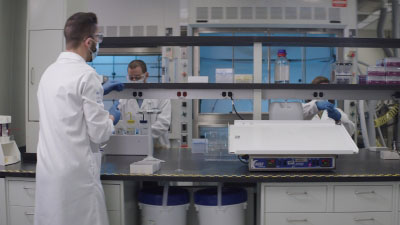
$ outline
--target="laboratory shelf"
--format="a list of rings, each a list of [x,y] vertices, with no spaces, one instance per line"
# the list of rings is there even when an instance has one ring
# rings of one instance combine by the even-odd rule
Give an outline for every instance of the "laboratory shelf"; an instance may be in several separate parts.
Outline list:
[[[144,47],[178,46],[250,46],[256,43],[261,43],[265,46],[290,46],[313,47],[352,47],[375,48],[400,48],[400,39],[368,38],[351,38],[329,37],[284,37],[276,36],[272,37],[250,36],[223,37],[211,36],[171,36],[167,37],[155,36],[150,36],[146,37],[105,37],[102,43],[100,44],[100,48],[121,48]]]
[[[379,156],[379,152],[371,152],[367,150],[360,150],[359,154],[347,155],[340,155],[337,159],[336,169],[331,171],[317,172],[249,172],[247,165],[237,160],[226,160],[222,156],[219,162],[218,157],[212,161],[208,161],[206,156],[202,154],[192,154],[190,149],[182,149],[180,158],[177,149],[171,150],[156,150],[154,155],[158,158],[167,161],[161,164],[161,170],[152,175],[138,174],[131,174],[129,170],[129,165],[133,162],[141,160],[145,156],[105,156],[102,163],[101,180],[126,180],[149,181],[180,181],[203,182],[239,182],[243,183],[272,182],[364,182],[387,181],[400,181],[400,167],[398,160],[382,160]],[[0,177],[34,177],[36,165],[34,162],[22,162],[7,166],[0,166]],[[182,172],[176,172],[177,169],[182,169]]]
[[[127,99],[131,98],[146,99],[229,99],[231,94],[233,99],[253,99],[255,90],[261,90],[263,99],[326,99],[349,100],[382,100],[400,98],[400,85],[367,85],[345,84],[325,84],[321,85],[307,84],[268,84],[252,83],[244,84],[222,83],[154,83],[142,84],[126,83],[123,92],[112,92],[108,95],[104,96],[104,99]]]

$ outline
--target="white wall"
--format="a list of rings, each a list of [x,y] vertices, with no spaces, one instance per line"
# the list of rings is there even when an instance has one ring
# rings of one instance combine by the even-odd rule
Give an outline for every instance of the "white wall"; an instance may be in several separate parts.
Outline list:
[[[10,115],[11,111],[10,98],[10,81],[12,69],[12,49],[10,43],[12,43],[12,4],[11,0],[0,0],[0,115]]]
[[[10,92],[12,101],[11,104],[11,115],[13,116],[13,120],[12,127],[17,128],[14,132],[14,136],[18,146],[25,146],[26,139],[25,137],[26,133],[25,124],[25,95],[26,91],[25,86],[26,64],[26,37],[27,7],[27,0],[9,0],[14,3],[13,18],[13,49],[11,85],[11,90]]]
[[[383,50],[380,48],[358,48],[358,60],[362,62],[364,62],[372,66],[376,65],[376,61],[379,59],[383,59],[385,57],[384,54]],[[358,37],[363,38],[377,38],[377,35],[376,30],[359,30],[358,33]],[[363,74],[366,74],[366,70],[367,66],[359,65],[360,68]]]
[[[26,10],[27,0],[0,0],[0,115],[11,115],[12,117],[11,132],[14,136],[18,146],[25,146],[25,71],[26,49]]]

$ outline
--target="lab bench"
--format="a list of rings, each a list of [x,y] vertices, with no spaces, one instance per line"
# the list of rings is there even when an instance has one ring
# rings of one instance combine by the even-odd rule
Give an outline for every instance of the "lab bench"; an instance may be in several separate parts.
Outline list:
[[[160,171],[152,175],[136,174],[129,174],[129,164],[135,161],[141,160],[144,156],[107,156],[103,157],[101,177],[105,192],[108,212],[112,225],[123,224],[131,224],[131,217],[136,215],[137,210],[132,202],[136,202],[135,194],[139,181],[169,181],[175,184],[182,183],[195,186],[199,184],[220,182],[247,187],[256,187],[256,217],[259,225],[302,224],[399,224],[400,206],[400,162],[396,160],[380,160],[379,153],[360,150],[359,154],[338,156],[337,167],[334,171],[316,172],[249,172],[247,166],[232,157],[216,157],[211,160],[202,154],[192,154],[189,149],[182,149],[181,154],[176,150],[159,150],[155,152],[155,157],[165,160]],[[34,200],[34,191],[35,163],[31,162],[23,162],[12,165],[0,167],[0,186],[1,194],[0,199],[6,199],[0,206],[0,223],[11,225],[18,224],[25,225],[32,224]],[[183,172],[175,172],[180,168]]]

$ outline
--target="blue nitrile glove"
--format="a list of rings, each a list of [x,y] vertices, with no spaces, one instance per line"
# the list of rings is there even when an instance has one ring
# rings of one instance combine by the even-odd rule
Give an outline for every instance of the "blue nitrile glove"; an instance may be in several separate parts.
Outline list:
[[[113,116],[114,118],[113,124],[116,125],[119,121],[120,120],[121,114],[120,110],[118,109],[119,101],[116,101],[113,105],[109,110],[109,114]]]
[[[114,90],[121,91],[123,90],[124,86],[124,84],[118,81],[114,80],[111,80],[107,81],[107,82],[103,84],[104,94],[105,95],[106,95],[112,91]]]
[[[328,113],[328,117],[331,118],[336,121],[340,121],[341,117],[341,113],[335,108],[334,107],[330,107],[327,109]]]
[[[333,108],[334,106],[333,104],[328,101],[316,101],[316,105],[319,111],[320,110],[327,110],[329,108]]]

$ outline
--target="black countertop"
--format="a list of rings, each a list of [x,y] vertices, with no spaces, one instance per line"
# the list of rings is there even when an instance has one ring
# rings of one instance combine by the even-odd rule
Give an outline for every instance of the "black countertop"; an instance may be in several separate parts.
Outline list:
[[[143,156],[114,156],[108,155],[103,158],[101,176],[101,180],[130,180],[153,181],[173,181],[216,182],[248,182],[252,183],[261,182],[352,182],[375,181],[400,181],[400,160],[380,160],[378,152],[370,152],[366,150],[360,150],[360,154],[350,155],[342,155],[337,158],[336,169],[332,171],[318,172],[249,172],[247,165],[237,161],[206,161],[204,155],[200,154],[191,154],[191,150],[183,149],[179,160],[178,150],[160,150],[155,152],[155,157],[167,161],[161,164],[161,170],[152,175],[138,174],[130,174],[130,170],[129,165],[133,162],[138,161],[144,158]],[[29,162],[21,162],[7,166],[0,166],[0,177],[35,177],[35,163]],[[177,172],[180,167],[183,171]]]

